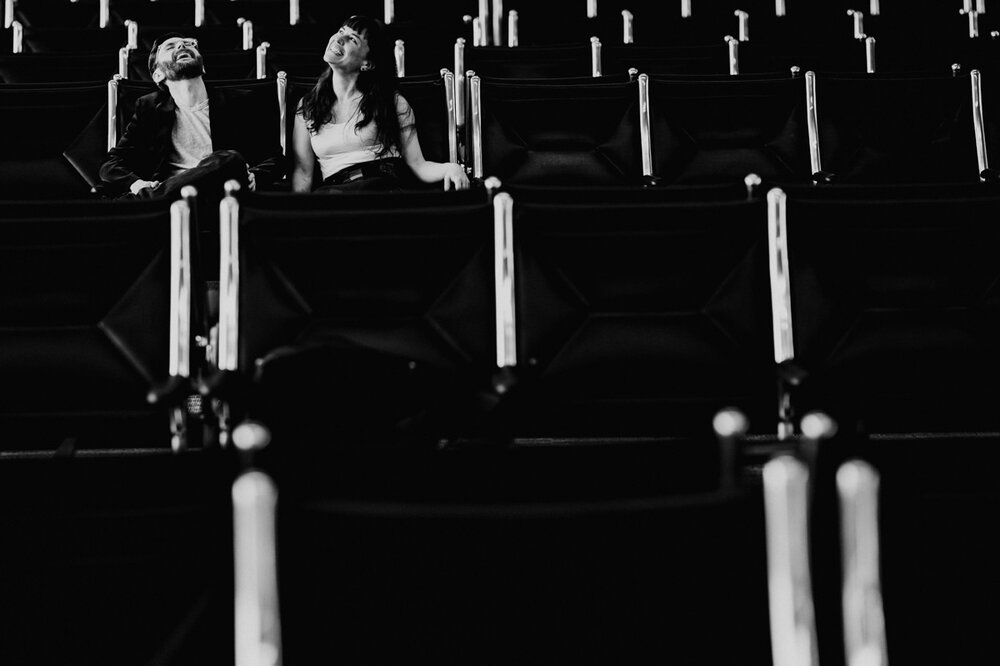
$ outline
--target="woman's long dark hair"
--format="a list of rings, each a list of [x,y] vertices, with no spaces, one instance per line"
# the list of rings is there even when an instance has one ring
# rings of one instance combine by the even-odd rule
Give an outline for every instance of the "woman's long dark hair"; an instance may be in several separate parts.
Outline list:
[[[343,25],[354,30],[367,40],[369,47],[368,61],[372,65],[371,69],[359,73],[357,87],[362,96],[359,106],[359,120],[356,126],[356,131],[374,121],[376,129],[376,138],[381,147],[380,157],[399,144],[400,124],[396,103],[397,81],[395,57],[385,25],[379,19],[357,15],[346,20]],[[332,119],[332,108],[336,98],[332,85],[332,69],[328,66],[315,85],[302,99],[300,113],[303,117],[310,132],[316,132]]]

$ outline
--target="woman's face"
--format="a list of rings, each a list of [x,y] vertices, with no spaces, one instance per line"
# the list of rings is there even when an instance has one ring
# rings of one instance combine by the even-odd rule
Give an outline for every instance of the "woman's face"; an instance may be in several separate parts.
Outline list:
[[[362,35],[351,28],[345,26],[332,36],[328,43],[323,59],[329,64],[348,71],[357,71],[369,66],[368,58],[369,50],[368,42]]]

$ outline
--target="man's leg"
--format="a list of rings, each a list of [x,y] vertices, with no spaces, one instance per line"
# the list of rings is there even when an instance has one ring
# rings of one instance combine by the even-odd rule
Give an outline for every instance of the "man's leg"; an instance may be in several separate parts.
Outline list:
[[[246,162],[238,152],[231,150],[220,150],[214,152],[199,162],[195,167],[183,171],[162,181],[158,187],[139,191],[142,198],[176,198],[183,187],[193,185],[198,190],[200,200],[217,200],[222,198],[224,182],[234,178],[246,189],[248,182],[248,168]]]

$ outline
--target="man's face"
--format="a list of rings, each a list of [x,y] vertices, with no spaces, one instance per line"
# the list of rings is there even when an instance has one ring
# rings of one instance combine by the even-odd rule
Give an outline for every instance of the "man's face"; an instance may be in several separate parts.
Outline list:
[[[197,40],[186,38],[171,38],[159,45],[156,58],[156,70],[154,74],[154,80],[179,80],[195,78],[204,74],[203,60],[198,49]]]

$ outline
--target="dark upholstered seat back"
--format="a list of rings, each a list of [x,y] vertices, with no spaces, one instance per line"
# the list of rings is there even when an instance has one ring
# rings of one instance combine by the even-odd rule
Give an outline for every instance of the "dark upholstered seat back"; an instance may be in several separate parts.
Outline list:
[[[497,177],[509,184],[586,185],[639,184],[642,176],[641,145],[639,133],[638,83],[607,83],[567,85],[525,85],[509,84],[482,79],[482,131],[484,175]]]
[[[832,172],[838,182],[850,183],[961,182],[978,181],[979,177],[973,120],[970,75],[959,76],[853,77],[818,76],[816,86],[819,126],[819,139],[824,171]]]
[[[741,407],[761,431],[773,430],[775,408],[767,279],[766,214],[762,201],[664,202],[636,197],[629,203],[600,204],[589,197],[579,202],[514,203],[514,222],[519,371],[525,373],[523,420],[514,427],[525,436],[672,435],[707,429],[715,412],[728,404]]]
[[[3,145],[0,149],[0,199],[59,199],[86,198],[98,179],[97,170],[106,149],[106,113],[107,87],[105,83],[72,84],[0,85],[0,124],[6,128]]]
[[[169,218],[167,202],[93,202],[7,204],[0,207],[0,271],[3,287],[0,296],[0,420],[3,424],[3,448],[55,448],[64,438],[81,438],[80,446],[170,446],[166,416],[145,402],[151,384],[167,379],[169,318]]]
[[[982,195],[976,198],[950,198],[940,192],[904,199],[819,201],[789,196],[787,215],[796,359],[810,371],[807,409],[815,406],[864,420],[871,430],[902,432],[941,430],[996,429],[1000,424],[995,406],[1000,397],[1000,346],[1000,295],[997,290],[1000,271],[993,251],[1000,239],[995,221],[1000,210],[1000,197]]]
[[[505,46],[490,46],[465,49],[465,68],[484,78],[494,77],[501,78],[543,78],[585,76],[592,74],[590,42],[583,40],[577,43],[548,46],[509,48]]]
[[[247,197],[241,206],[240,366],[250,372],[258,365],[263,395],[259,407],[275,428],[321,424],[334,417],[343,433],[365,429],[393,433],[404,415],[414,416],[433,399],[438,382],[487,387],[495,357],[493,289],[492,208],[483,192],[413,192],[390,196],[361,194],[336,197]]]
[[[733,181],[754,172],[766,181],[810,182],[811,176],[806,111],[806,87],[803,78],[763,78],[695,80],[651,77],[650,85],[653,167],[654,175],[665,184],[698,184]]]
[[[26,53],[0,56],[0,83],[13,84],[74,81],[79,82],[89,82],[106,81],[118,72],[118,62],[117,51],[109,50],[104,52],[67,54],[39,53]]]

